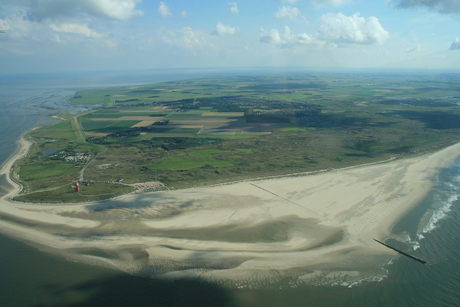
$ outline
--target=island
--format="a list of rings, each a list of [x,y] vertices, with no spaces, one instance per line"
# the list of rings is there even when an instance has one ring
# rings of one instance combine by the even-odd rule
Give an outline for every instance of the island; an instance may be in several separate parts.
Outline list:
[[[34,245],[79,261],[113,267],[133,274],[168,277],[197,277],[212,280],[242,280],[288,278],[302,281],[341,280],[351,282],[375,275],[380,264],[395,256],[396,252],[374,241],[391,237],[391,227],[423,198],[432,185],[434,175],[459,155],[460,97],[456,97],[456,75],[400,75],[323,73],[205,78],[136,86],[80,91],[70,99],[71,103],[90,106],[90,111],[78,114],[60,114],[61,122],[29,131],[22,139],[17,153],[2,169],[12,187],[1,199],[0,224],[5,233]]]
[[[61,122],[34,130],[27,135],[35,143],[27,157],[16,164],[15,175],[24,188],[16,200],[38,202],[81,202],[105,199],[135,191],[148,191],[212,185],[248,179],[316,172],[375,162],[432,151],[457,142],[460,129],[460,99],[449,75],[436,76],[436,81],[424,75],[338,74],[290,74],[280,75],[217,77],[168,82],[159,84],[81,91],[69,100],[73,104],[91,106],[91,110],[77,115],[63,114]]]

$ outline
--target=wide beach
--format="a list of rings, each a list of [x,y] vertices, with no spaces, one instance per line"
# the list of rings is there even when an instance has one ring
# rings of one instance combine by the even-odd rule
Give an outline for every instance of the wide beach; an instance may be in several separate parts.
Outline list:
[[[391,236],[391,226],[422,199],[433,184],[434,176],[460,154],[460,143],[434,153],[377,164],[338,170],[312,175],[242,182],[225,185],[164,192],[126,195],[109,201],[79,204],[35,204],[14,202],[10,199],[21,189],[8,176],[13,163],[27,152],[30,142],[21,138],[19,151],[3,166],[1,174],[6,174],[12,188],[0,199],[0,227],[3,233],[49,251],[63,254],[68,258],[95,264],[113,267],[130,273],[168,277],[198,277],[214,280],[234,280],[262,279],[284,276],[294,276],[300,280],[324,278],[352,279],[362,275],[364,270],[397,254],[393,251],[376,243],[373,238],[381,240]]]

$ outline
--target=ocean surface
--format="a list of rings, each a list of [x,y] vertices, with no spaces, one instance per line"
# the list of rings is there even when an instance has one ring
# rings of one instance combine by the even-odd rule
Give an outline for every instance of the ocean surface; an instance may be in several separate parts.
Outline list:
[[[426,261],[426,266],[405,257],[397,257],[382,264],[381,273],[373,277],[351,283],[305,284],[286,279],[262,284],[214,284],[196,280],[184,280],[170,281],[129,275],[117,271],[70,261],[62,257],[49,254],[5,236],[0,236],[0,306],[460,306],[460,172],[460,158],[458,158],[436,176],[434,186],[424,199],[392,229],[396,239],[387,242]],[[48,124],[56,120],[51,117],[62,110],[77,112],[85,111],[68,104],[66,100],[80,89],[142,84],[218,75],[242,75],[267,73],[263,70],[165,70],[117,73],[83,73],[0,77],[0,163],[4,162],[16,149],[15,142],[23,132],[37,125]],[[5,180],[0,177],[0,194],[4,192]]]

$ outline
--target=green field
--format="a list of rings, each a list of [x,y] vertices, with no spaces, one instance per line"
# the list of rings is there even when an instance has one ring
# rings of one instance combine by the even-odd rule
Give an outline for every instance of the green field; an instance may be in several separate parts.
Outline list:
[[[64,121],[59,123],[48,126],[41,127],[32,131],[30,134],[35,138],[41,138],[60,139],[72,141],[72,140],[76,140],[75,132],[70,121]]]
[[[91,131],[110,132],[114,132],[129,128],[134,125],[135,125],[141,121],[129,120],[121,121],[91,121],[81,120],[81,123],[85,131]]]
[[[72,174],[78,171],[79,169],[74,167],[74,163],[55,163],[51,164],[47,163],[37,163],[30,165],[26,165],[21,168],[21,180],[30,180],[47,178],[51,177],[62,176]]]
[[[68,121],[63,121],[43,128],[41,129],[45,129],[49,131],[55,130],[68,131],[72,131],[73,128],[72,127],[71,123]]]
[[[71,100],[73,104],[95,105],[99,108],[53,125],[34,130],[29,134],[35,143],[29,155],[17,163],[15,170],[27,192],[18,198],[30,201],[79,201],[108,198],[133,189],[128,185],[140,182],[160,181],[170,188],[176,188],[237,180],[261,176],[280,176],[294,173],[344,167],[433,151],[460,140],[460,98],[458,94],[460,79],[453,75],[433,74],[312,73],[308,74],[278,74],[259,76],[242,76],[203,78],[147,85],[80,91]],[[84,192],[76,193],[67,186],[80,179],[107,183],[88,187]],[[85,154],[88,158],[67,162],[65,156]],[[125,185],[109,183],[122,178]],[[55,151],[57,147],[61,151],[46,155],[47,150]]]

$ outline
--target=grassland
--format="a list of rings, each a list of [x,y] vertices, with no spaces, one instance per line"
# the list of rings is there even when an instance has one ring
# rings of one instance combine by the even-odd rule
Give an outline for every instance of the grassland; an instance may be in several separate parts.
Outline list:
[[[141,86],[81,91],[69,100],[75,104],[100,105],[99,109],[75,116],[66,121],[34,130],[30,135],[36,142],[29,156],[18,163],[16,170],[25,187],[25,194],[18,199],[33,201],[82,201],[105,198],[134,190],[135,183],[159,181],[172,188],[232,181],[251,177],[284,175],[293,173],[336,168],[383,160],[391,157],[419,153],[439,148],[458,141],[460,129],[460,97],[456,96],[460,85],[458,75],[446,75],[344,74],[301,74],[204,78]],[[69,186],[77,181],[93,183],[78,193]]]

